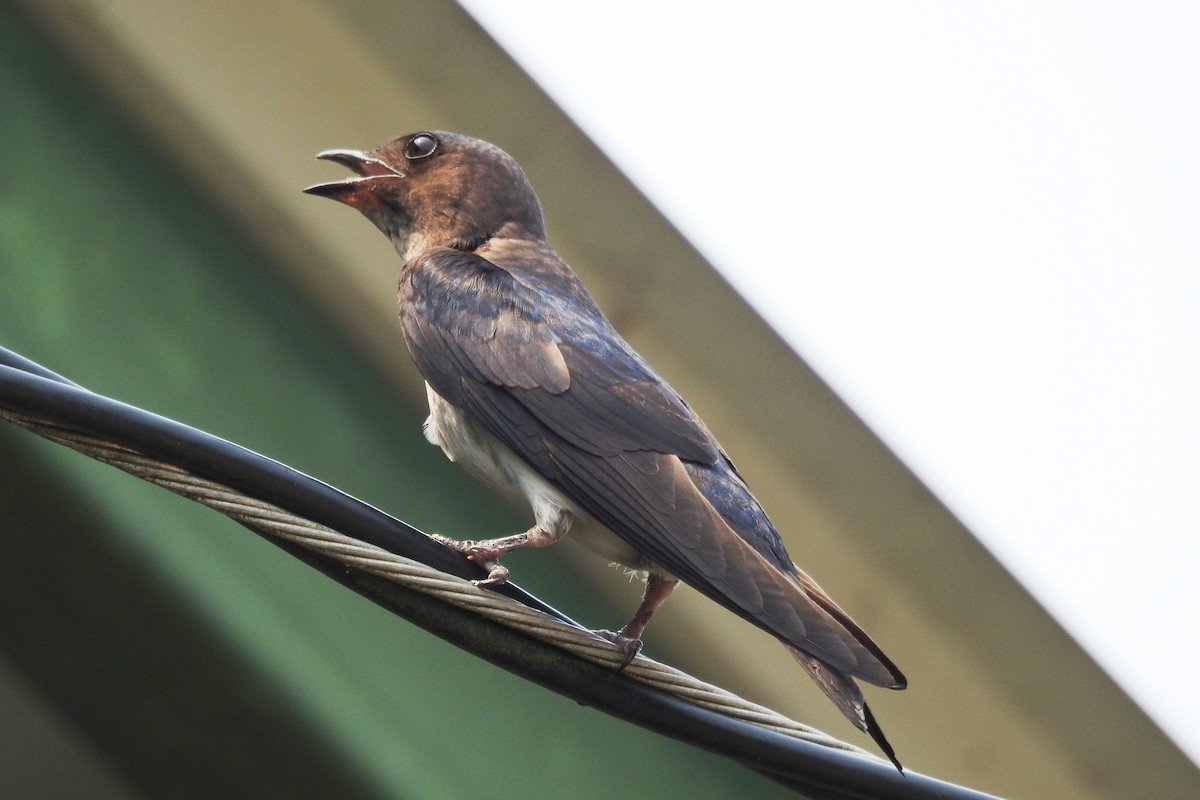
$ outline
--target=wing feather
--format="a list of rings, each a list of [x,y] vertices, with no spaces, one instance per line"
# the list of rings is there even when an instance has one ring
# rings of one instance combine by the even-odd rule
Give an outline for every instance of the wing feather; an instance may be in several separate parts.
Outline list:
[[[604,525],[655,564],[750,621],[837,670],[882,685],[896,685],[903,678],[867,636],[787,556],[772,525],[704,425],[664,381],[623,341],[548,247],[541,251],[537,271],[451,249],[433,249],[407,263],[400,287],[400,309],[406,343],[423,376],[440,396],[474,416],[495,436]],[[560,293],[549,279],[558,270],[574,291]]]

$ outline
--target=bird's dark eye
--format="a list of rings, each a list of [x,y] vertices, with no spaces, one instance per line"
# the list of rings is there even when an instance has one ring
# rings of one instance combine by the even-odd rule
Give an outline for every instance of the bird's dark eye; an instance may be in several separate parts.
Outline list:
[[[404,152],[405,159],[416,160],[425,158],[433,154],[437,148],[438,142],[433,136],[429,134],[422,133],[415,136],[405,145]]]

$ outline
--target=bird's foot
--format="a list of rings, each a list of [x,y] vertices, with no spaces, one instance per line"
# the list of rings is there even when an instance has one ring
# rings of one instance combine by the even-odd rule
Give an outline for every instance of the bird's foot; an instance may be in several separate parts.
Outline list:
[[[642,639],[627,636],[620,632],[605,630],[598,630],[593,632],[615,644],[626,654],[616,671],[620,672],[627,668],[641,651],[643,647]]]
[[[650,619],[655,612],[670,595],[680,581],[670,575],[650,573],[647,577],[646,590],[639,608],[633,617],[619,632],[603,631],[596,631],[597,634],[613,642],[623,649],[626,655],[617,671],[623,671],[641,651],[642,647],[641,635]]]
[[[508,569],[499,563],[499,557],[505,552],[486,543],[470,540],[457,540],[438,534],[431,534],[431,538],[449,548],[464,555],[467,559],[488,571],[488,576],[484,579],[470,581],[475,586],[494,586],[506,583],[510,574]]]

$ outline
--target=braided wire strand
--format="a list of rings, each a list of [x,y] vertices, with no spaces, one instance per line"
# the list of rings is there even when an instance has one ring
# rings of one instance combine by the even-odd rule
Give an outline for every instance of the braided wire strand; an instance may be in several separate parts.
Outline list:
[[[473,612],[493,622],[518,631],[601,666],[616,669],[626,660],[626,653],[610,641],[589,630],[569,624],[543,612],[417,561],[356,539],[281,508],[193,474],[177,466],[147,456],[131,448],[16,413],[4,412],[1,416],[44,437],[222,513],[232,519],[345,564]],[[623,671],[629,678],[703,708],[823,746],[878,760],[873,754],[638,653]]]

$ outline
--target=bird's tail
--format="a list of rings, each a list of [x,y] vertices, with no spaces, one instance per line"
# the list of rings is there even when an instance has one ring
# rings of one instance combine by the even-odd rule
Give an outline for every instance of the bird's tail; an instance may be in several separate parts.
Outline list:
[[[852,678],[799,649],[785,645],[791,654],[829,698],[855,726],[869,735],[898,770],[903,771],[902,766],[896,757],[895,753],[866,703],[861,691]]]

